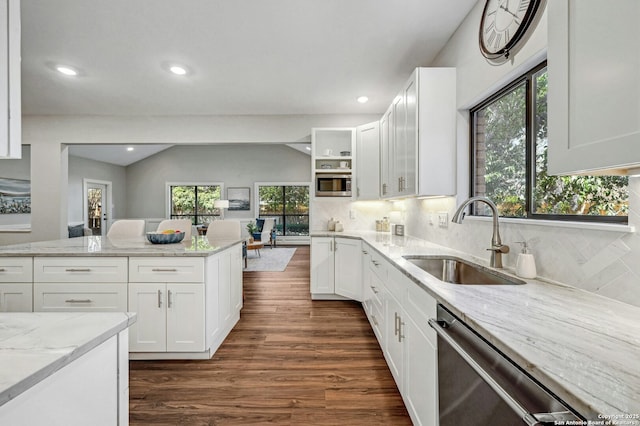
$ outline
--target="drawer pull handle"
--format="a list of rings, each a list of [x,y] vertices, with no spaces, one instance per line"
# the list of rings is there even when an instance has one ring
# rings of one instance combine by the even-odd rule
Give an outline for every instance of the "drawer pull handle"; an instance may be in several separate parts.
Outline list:
[[[7,270],[4,268],[0,268],[0,272],[4,272]]]
[[[64,270],[67,272],[89,272],[92,270],[89,268],[68,268]]]
[[[177,272],[177,269],[175,268],[154,268],[153,267],[152,272]]]
[[[64,303],[92,303],[92,300],[90,299],[69,299],[64,301],[66,302]]]

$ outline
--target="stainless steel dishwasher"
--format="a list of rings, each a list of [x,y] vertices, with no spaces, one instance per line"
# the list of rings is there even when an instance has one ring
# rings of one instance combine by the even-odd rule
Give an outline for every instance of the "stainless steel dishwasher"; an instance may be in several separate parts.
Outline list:
[[[568,420],[585,420],[529,376],[505,356],[463,322],[442,306],[438,304],[437,319],[430,319],[429,324],[434,328],[438,335],[439,425],[444,426],[506,426],[566,424]]]

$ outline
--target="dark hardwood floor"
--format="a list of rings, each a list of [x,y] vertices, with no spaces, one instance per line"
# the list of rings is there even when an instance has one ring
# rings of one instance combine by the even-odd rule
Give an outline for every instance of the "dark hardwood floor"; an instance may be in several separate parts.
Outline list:
[[[212,359],[193,361],[130,361],[130,425],[256,425],[261,424],[308,425],[411,425],[410,420],[374,335],[359,303],[344,301],[311,301],[309,291],[309,246],[299,247],[285,272],[249,272],[244,274],[244,305],[239,322]]]

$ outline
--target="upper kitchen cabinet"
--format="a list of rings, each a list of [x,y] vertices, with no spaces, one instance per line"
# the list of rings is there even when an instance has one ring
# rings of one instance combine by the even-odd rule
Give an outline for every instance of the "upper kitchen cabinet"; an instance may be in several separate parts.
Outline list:
[[[455,68],[417,68],[411,76],[383,118],[381,126],[382,130],[381,158],[389,164],[382,164],[382,198],[390,198],[416,196],[438,196],[455,194],[456,156],[456,79]]]
[[[313,197],[343,197],[352,198],[352,175],[357,166],[354,155],[356,128],[313,128],[311,137],[312,147],[312,179],[315,183]]]
[[[617,0],[613,2],[604,2],[600,0],[555,0],[547,3],[548,11],[548,69],[549,81],[548,104],[548,169],[551,174],[578,174],[595,172],[599,174],[630,174],[640,172],[640,74],[640,50],[637,45],[640,38],[640,3],[636,0]]]
[[[356,200],[378,200],[380,197],[379,187],[380,183],[380,122],[376,121],[356,128],[356,157],[358,166],[356,169]]]
[[[0,67],[0,106],[0,159],[21,158],[21,76],[20,53],[21,40],[20,17],[20,0],[3,0],[0,4],[0,60],[2,60]]]

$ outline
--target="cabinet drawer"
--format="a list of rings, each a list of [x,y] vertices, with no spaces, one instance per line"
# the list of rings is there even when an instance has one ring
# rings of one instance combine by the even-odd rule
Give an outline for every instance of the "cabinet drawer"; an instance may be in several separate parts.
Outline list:
[[[65,283],[74,282],[78,283],[99,282],[127,282],[127,257],[122,257],[36,257],[34,260],[34,282],[61,282]]]
[[[162,258],[144,257],[133,257],[129,259],[129,282],[204,282],[204,258],[184,258],[166,257]]]
[[[35,283],[34,288],[34,312],[62,311],[66,312],[73,311],[127,312],[127,283],[102,283],[98,284],[88,283],[66,283],[62,284],[54,283]]]
[[[0,260],[0,282],[10,282],[14,283],[19,282],[32,282],[33,272],[33,261],[31,257],[2,257]]]
[[[399,270],[394,267],[390,266],[388,274],[388,279],[386,282],[386,290],[393,295],[393,296],[400,304],[400,305],[404,306],[406,298],[405,292],[407,291],[407,283],[408,279]]]
[[[383,283],[386,283],[388,276],[388,262],[379,254],[371,249],[371,257],[370,268],[378,277]]]
[[[404,305],[406,313],[411,317],[421,331],[430,339],[432,344],[436,345],[437,336],[434,330],[428,324],[429,318],[437,318],[437,301],[427,291],[423,289],[417,284],[412,282],[407,278],[407,300]]]

